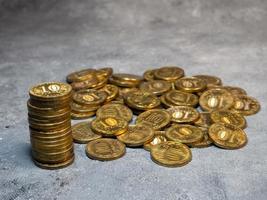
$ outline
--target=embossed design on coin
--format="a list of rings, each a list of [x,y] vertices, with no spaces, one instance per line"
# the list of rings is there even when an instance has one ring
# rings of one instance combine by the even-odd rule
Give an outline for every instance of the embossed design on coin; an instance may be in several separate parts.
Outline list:
[[[165,94],[165,100],[172,104],[172,105],[179,106],[190,106],[195,107],[198,103],[198,96],[197,96],[193,94],[180,91],[176,90],[171,90],[171,91]]]
[[[206,82],[207,86],[218,85],[222,85],[222,82],[220,78],[215,76],[207,75],[195,75],[192,77],[194,77],[204,80]]]
[[[260,109],[260,104],[255,98],[244,95],[239,95],[241,96],[235,96],[234,99],[234,103],[230,110],[232,111],[246,116],[256,114]]]
[[[186,92],[191,92],[191,93],[195,92],[199,92],[204,90],[205,89],[207,84],[206,83],[204,80],[194,77],[184,77],[180,79],[178,79],[175,83],[175,87],[179,90]]]
[[[92,89],[88,89],[86,90],[81,90],[74,93],[73,97],[73,101],[74,101],[79,104],[92,105],[92,106],[101,104],[102,103],[106,100],[107,96],[107,93],[103,91],[100,91]]]
[[[154,80],[154,74],[155,70],[148,70],[144,72],[143,77],[146,81],[149,81]]]
[[[212,121],[210,115],[210,113],[208,112],[202,112],[198,114],[200,115],[198,119],[198,120],[193,123],[197,126],[203,127],[207,127],[211,126],[213,122]]]
[[[166,66],[155,70],[154,73],[155,78],[157,79],[169,81],[173,82],[174,81],[184,76],[184,70],[182,68],[174,66]]]
[[[101,135],[97,134],[95,134],[92,130],[89,122],[81,122],[72,126],[72,134],[74,142],[79,143],[87,143],[93,140],[101,138]]]
[[[168,82],[163,80],[154,80],[150,81],[141,83],[139,87],[141,91],[146,92],[147,92],[157,95],[161,95],[166,92],[170,90],[172,86],[171,87],[171,83]]]
[[[212,144],[213,143],[208,134],[208,128],[202,127],[197,127],[202,130],[203,134],[203,139],[197,142],[191,143],[186,145],[189,145],[191,147],[198,148],[202,148],[211,146]]]
[[[199,114],[196,109],[192,108],[193,107],[183,106],[176,106],[168,109],[166,110],[170,113],[171,117],[171,121],[179,123],[190,123],[195,121],[199,118]]]
[[[154,136],[152,140],[153,141],[150,141],[146,142],[143,146],[145,150],[150,151],[150,149],[154,147],[156,145],[160,143],[168,141],[168,139],[167,139],[165,131],[155,131]]]
[[[67,81],[68,83],[77,82],[85,81],[86,80],[91,79],[95,76],[96,72],[96,70],[94,69],[85,69],[75,72],[72,73],[67,76]]]
[[[112,101],[114,99],[119,95],[119,88],[117,86],[109,84],[106,85],[98,91],[103,91],[107,93],[106,103],[107,102]]]

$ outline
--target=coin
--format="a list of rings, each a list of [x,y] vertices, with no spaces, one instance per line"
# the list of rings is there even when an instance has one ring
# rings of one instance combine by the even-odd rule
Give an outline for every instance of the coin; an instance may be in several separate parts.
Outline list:
[[[141,83],[139,87],[141,91],[146,92],[147,92],[157,95],[161,95],[166,92],[170,90],[171,90],[171,83],[168,82],[163,80],[151,80],[153,81],[143,82]]]
[[[77,82],[84,81],[90,79],[94,76],[95,76],[96,72],[96,70],[94,69],[85,69],[75,72],[72,73],[66,76],[68,77],[66,78],[68,83]]]
[[[192,143],[201,141],[203,138],[203,133],[201,129],[197,127],[191,125],[187,125],[181,124],[182,125],[174,124],[166,130],[166,136],[169,140],[177,142],[185,143],[186,144],[190,144]]]
[[[234,100],[234,99],[231,93],[230,93],[226,90],[218,88],[214,89],[211,89],[206,91],[200,96],[199,103],[201,107],[204,111],[209,111],[221,109],[228,109],[233,106]]]
[[[66,167],[70,165],[74,162],[74,156],[70,159],[65,161],[65,162],[54,164],[48,164],[39,162],[34,159],[33,160],[34,164],[39,167],[45,169],[60,169]]]
[[[122,134],[126,132],[128,128],[128,124],[127,121],[121,118],[115,117],[100,117],[102,118],[97,118],[92,121],[91,126],[92,130],[96,133],[103,135],[101,136],[111,137],[116,136]]]
[[[86,154],[89,158],[102,161],[106,161],[113,160],[117,159],[121,157],[126,153],[126,149],[124,144],[121,142],[115,139],[106,138],[102,138],[100,139],[94,140],[88,143],[86,147]]]
[[[166,100],[166,94],[165,94],[161,96],[160,95],[160,100],[164,108],[168,108],[176,106],[176,105]]]
[[[181,143],[170,141],[166,141],[168,142],[163,142],[156,145],[152,148],[151,149],[150,154],[151,152],[151,159],[156,163],[163,166],[170,167],[178,167],[183,166],[190,162],[192,160],[192,156],[191,151],[187,146]]]
[[[154,80],[154,74],[155,70],[148,70],[144,72],[143,77],[146,81],[149,81]]]
[[[102,87],[107,83],[108,79],[109,78],[100,74],[96,74],[96,75],[89,79],[84,81],[78,82],[73,82],[71,83],[72,89],[78,91],[76,90],[91,89],[98,89]]]
[[[175,87],[179,90],[186,92],[192,93],[195,92],[199,92],[205,90],[206,86],[207,85],[205,81],[199,78],[193,77],[184,77],[180,79],[178,79],[175,83]]]
[[[87,143],[93,140],[101,138],[101,135],[97,134],[96,134],[92,131],[91,126],[89,122],[81,122],[72,126],[72,134],[74,142],[79,143]]]
[[[92,89],[88,89],[86,90],[81,90],[74,93],[73,97],[73,101],[77,103],[77,104],[81,104],[93,106],[96,106],[102,103],[106,100],[107,96],[107,93],[103,91],[100,91]]]
[[[155,131],[154,136],[152,140],[145,143],[144,144],[143,146],[145,150],[150,151],[152,147],[153,148],[156,145],[160,143],[168,141],[168,139],[167,139],[165,131]]]
[[[229,149],[237,149],[242,147],[246,145],[247,141],[247,137],[245,132],[241,129],[233,125],[228,124],[216,123],[209,128],[209,135],[214,144],[222,148]]]
[[[146,110],[155,108],[159,106],[160,104],[160,100],[154,95],[150,93],[140,92],[135,92],[133,93],[128,93],[126,96],[125,100],[128,106],[135,109],[140,110]]]
[[[95,111],[101,107],[100,105],[94,105],[90,106],[86,105],[81,105],[74,102],[71,102],[71,108],[72,112],[77,113],[89,113]]]
[[[232,111],[246,116],[255,114],[260,111],[260,104],[255,98],[244,95],[234,96],[234,103],[232,107],[229,109]]]
[[[192,143],[188,144],[190,147],[197,148],[203,148],[208,147],[212,145],[212,141],[209,136],[208,133],[208,128],[202,127],[197,127],[202,130],[203,134],[203,139],[197,142]]]
[[[116,98],[119,94],[119,88],[117,86],[109,84],[106,85],[98,91],[103,91],[107,93],[108,97],[107,95],[106,102],[109,102],[115,99],[116,99]]]
[[[194,123],[194,125],[202,127],[206,127],[207,128],[213,124],[211,123],[213,123],[211,119],[210,114],[209,112],[203,112],[199,113],[199,117],[198,120],[197,119]]]
[[[140,76],[131,74],[121,73],[117,73],[112,75],[113,79],[123,81],[127,81],[139,83],[144,79]]]
[[[98,109],[96,113],[96,116],[100,118],[103,117],[118,117],[123,119],[129,122],[130,121],[132,120],[133,114],[131,110],[128,107],[121,104],[116,104],[112,103],[114,104],[107,104]]]
[[[139,89],[134,87],[130,88],[124,88],[120,87],[119,89],[119,93],[121,96],[122,97],[126,97],[128,93],[140,92],[140,90]]]
[[[245,90],[239,87],[227,86],[222,86],[222,88],[227,90],[228,91],[233,95],[238,95],[236,96],[242,95],[246,95],[247,94]]]
[[[105,68],[101,68],[97,70],[97,74],[98,74],[105,77],[110,77],[113,73],[113,69],[110,67],[103,67]]]
[[[195,107],[198,103],[198,96],[197,96],[193,94],[180,91],[176,90],[172,90],[167,93],[166,93],[165,97],[165,101],[169,102],[171,105],[180,106],[190,106]]]
[[[150,127],[142,124],[139,124],[135,125],[129,125],[128,129],[125,133],[118,136],[117,135],[117,139],[125,144],[130,147],[136,147],[141,146],[145,143],[149,141],[151,141],[154,136],[154,130]]]
[[[154,75],[156,79],[164,80],[172,82],[184,76],[184,70],[182,68],[174,66],[166,66],[155,70],[154,73]]]
[[[196,109],[192,108],[193,107],[183,106],[176,106],[168,109],[166,110],[170,113],[171,117],[171,121],[179,123],[190,123],[195,121],[199,118],[199,114]]]
[[[195,75],[192,77],[194,77],[204,80],[206,82],[207,86],[218,85],[222,85],[222,82],[220,78],[215,76],[207,75]]]
[[[136,124],[143,124],[147,125],[151,127],[155,130],[159,130],[165,127],[170,123],[171,117],[169,113],[165,110],[161,109],[152,109],[147,111],[146,111],[142,113],[138,116],[136,120]]]
[[[244,129],[246,126],[246,120],[242,115],[235,113],[232,112],[227,110],[216,110],[212,112],[211,113],[211,118],[214,123],[219,123],[230,124],[238,127],[239,128]]]
[[[90,118],[91,117],[95,115],[97,113],[94,111],[90,112],[83,112],[79,113],[71,112],[71,119],[77,120]]]

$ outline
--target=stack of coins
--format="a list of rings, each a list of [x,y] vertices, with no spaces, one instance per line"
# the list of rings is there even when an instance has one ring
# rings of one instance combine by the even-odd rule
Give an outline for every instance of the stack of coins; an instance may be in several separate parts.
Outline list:
[[[28,101],[28,116],[30,135],[32,150],[31,150],[34,163],[41,168],[52,169],[62,168],[71,164],[74,160],[73,141],[71,132],[70,103],[72,96],[72,89],[70,85],[64,83],[54,82],[49,82],[37,85],[31,88],[29,92],[30,98]]]

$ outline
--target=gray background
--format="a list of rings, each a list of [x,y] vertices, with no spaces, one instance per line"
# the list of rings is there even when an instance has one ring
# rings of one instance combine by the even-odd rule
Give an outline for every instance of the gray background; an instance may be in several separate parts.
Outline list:
[[[266,125],[267,115],[266,111],[267,61],[267,0],[261,0],[109,0],[0,0],[0,152],[0,199],[135,199],[214,200],[231,199],[236,200],[267,199],[267,140]],[[224,150],[213,147],[202,149],[192,149],[193,155],[192,162],[181,168],[168,169],[154,164],[150,159],[149,153],[141,149],[127,149],[127,154],[121,159],[111,162],[101,162],[88,159],[85,154],[83,145],[75,145],[76,160],[74,164],[67,168],[55,171],[42,170],[34,166],[30,159],[29,152],[30,148],[26,106],[28,88],[36,83],[46,81],[64,81],[66,75],[73,71],[87,67],[113,66],[116,72],[129,72],[139,74],[151,66],[156,67],[163,65],[178,65],[184,68],[187,75],[200,74],[210,74],[220,76],[226,85],[241,86],[252,96],[256,97],[261,102],[262,111],[256,115],[248,118],[248,127],[246,131],[250,142],[245,148],[234,151]]]

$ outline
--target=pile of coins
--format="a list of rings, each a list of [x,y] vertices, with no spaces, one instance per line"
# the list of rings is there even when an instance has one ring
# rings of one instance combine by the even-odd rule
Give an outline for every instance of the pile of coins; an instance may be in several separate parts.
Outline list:
[[[73,73],[67,76],[67,82],[71,84],[74,91],[72,96],[71,109],[71,119],[92,119],[72,125],[72,134],[74,142],[86,144],[85,150],[88,157],[92,159],[104,161],[118,159],[126,153],[126,147],[133,148],[140,147],[150,152],[151,158],[157,164],[169,167],[183,166],[192,160],[191,148],[203,148],[213,145],[225,149],[239,149],[247,144],[247,136],[244,130],[247,125],[245,117],[256,113],[260,110],[260,105],[256,99],[247,95],[245,90],[239,87],[223,86],[222,80],[216,76],[204,75],[186,76],[182,68],[174,66],[167,66],[155,69],[148,70],[141,76],[123,73],[113,73],[113,68],[87,69]]]
[[[71,118],[70,113],[71,109],[70,104],[72,97],[72,89],[70,85],[63,83],[51,82],[37,85],[31,88],[29,92],[30,98],[27,103],[28,109],[28,116],[30,135],[32,149],[31,151],[33,160],[36,165],[42,168],[51,169],[58,169],[69,165],[74,161],[73,140],[71,132]]]

